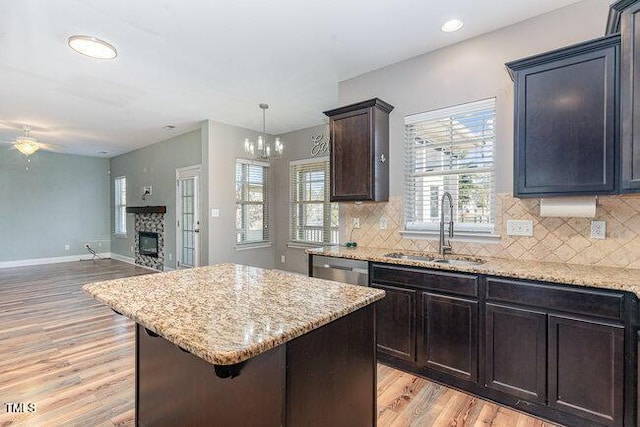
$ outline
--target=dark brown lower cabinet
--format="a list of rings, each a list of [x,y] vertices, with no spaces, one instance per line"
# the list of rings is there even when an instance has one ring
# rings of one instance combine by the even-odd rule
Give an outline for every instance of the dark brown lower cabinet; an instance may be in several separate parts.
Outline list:
[[[376,284],[370,286],[386,291],[385,298],[376,304],[376,321],[377,347],[378,351],[400,359],[415,362],[416,358],[416,296],[417,292],[414,290]]]
[[[486,386],[533,402],[546,403],[546,379],[547,375],[546,356],[547,332],[547,314],[540,311],[487,303],[485,310],[485,354]]]
[[[624,330],[622,326],[574,318],[550,315],[549,320],[548,370],[549,376],[549,406],[610,426],[622,426],[623,416],[624,362]]]
[[[422,292],[421,310],[420,347],[418,358],[419,364],[474,383],[478,381],[478,302],[468,299],[426,292]]]

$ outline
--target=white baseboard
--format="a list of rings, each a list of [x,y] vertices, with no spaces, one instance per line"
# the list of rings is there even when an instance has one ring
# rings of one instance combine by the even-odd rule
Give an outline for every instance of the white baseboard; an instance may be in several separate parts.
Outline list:
[[[51,264],[68,262],[72,262],[82,260],[90,260],[92,256],[88,256],[83,254],[84,255],[75,255],[59,257],[28,259],[21,260],[9,261],[0,262],[0,269],[15,267],[30,266],[36,265]],[[112,254],[110,253],[99,253],[98,255],[103,258],[110,258]]]
[[[120,255],[115,253],[111,253],[110,256],[113,259],[124,262],[130,264],[136,265],[135,263],[135,259],[132,257],[128,257]]]

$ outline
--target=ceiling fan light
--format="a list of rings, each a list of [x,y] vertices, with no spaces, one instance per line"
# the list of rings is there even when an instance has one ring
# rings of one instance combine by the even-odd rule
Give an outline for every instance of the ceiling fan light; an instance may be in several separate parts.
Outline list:
[[[68,45],[75,51],[86,56],[97,59],[113,59],[117,57],[117,52],[114,46],[105,41],[95,37],[79,35],[75,35],[68,38]]]

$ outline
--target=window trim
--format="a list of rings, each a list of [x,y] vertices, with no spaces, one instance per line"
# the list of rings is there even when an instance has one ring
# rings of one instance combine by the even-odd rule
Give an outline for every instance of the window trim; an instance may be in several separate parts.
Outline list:
[[[289,223],[287,247],[294,248],[303,248],[318,247],[318,245],[326,246],[339,245],[339,224],[337,228],[338,233],[336,242],[331,242],[331,216],[330,214],[331,206],[335,204],[330,201],[330,178],[328,174],[328,168],[330,160],[329,156],[323,156],[289,161]],[[325,173],[324,178],[324,187],[323,214],[325,209],[329,209],[329,216],[323,216],[322,231],[329,230],[329,240],[324,240],[320,242],[294,239],[294,205],[305,202],[298,201],[295,195],[296,189],[292,180],[294,168],[312,164],[318,164]],[[328,218],[329,224],[324,222]],[[327,233],[323,233],[324,238]]]
[[[492,173],[493,184],[491,190],[492,210],[493,208],[492,222],[483,224],[464,223],[456,222],[454,226],[455,234],[453,240],[469,242],[481,242],[494,243],[500,240],[501,236],[496,234],[497,196],[495,177],[496,165],[496,146],[497,138],[495,132],[495,121],[494,128],[492,152],[492,163],[490,168],[475,168],[471,170],[459,170],[454,173],[446,173],[450,170],[444,170],[437,173],[431,172],[423,172],[421,176],[435,176],[460,175],[469,172],[477,173],[486,172]],[[461,115],[492,108],[494,115],[494,121],[497,111],[497,96],[483,99],[405,116],[404,126],[406,133],[407,126],[457,115]],[[437,239],[439,235],[439,223],[429,222],[416,222],[408,223],[408,186],[411,179],[408,175],[409,171],[405,165],[403,194],[405,208],[404,223],[400,233],[404,238],[423,239]],[[410,153],[408,147],[407,137],[405,134],[404,158],[406,166],[411,164]]]
[[[235,250],[239,250],[254,249],[268,247],[272,246],[272,236],[270,224],[271,219],[269,214],[270,208],[269,190],[270,182],[270,163],[268,162],[243,158],[236,158],[234,165],[234,176],[236,172],[238,164],[260,166],[264,168],[264,179],[262,183],[264,191],[263,195],[263,199],[262,203],[245,201],[235,201],[236,212],[239,204],[254,205],[263,205],[263,239],[261,240],[253,240],[238,242],[237,237],[238,227],[235,228]],[[234,178],[234,184],[237,185],[238,181]],[[265,233],[268,239],[264,239]]]
[[[126,198],[127,190],[127,180],[126,175],[123,175],[114,177],[114,226],[113,233],[115,237],[126,238],[128,234],[127,225],[127,216],[126,212],[127,202]],[[125,211],[120,213],[124,219],[123,224],[124,230],[119,229],[118,218],[118,212],[122,207]],[[118,183],[121,182],[124,181],[124,186],[125,204],[119,204],[120,197],[119,197],[122,193],[122,185]],[[118,193],[118,188],[120,190]]]

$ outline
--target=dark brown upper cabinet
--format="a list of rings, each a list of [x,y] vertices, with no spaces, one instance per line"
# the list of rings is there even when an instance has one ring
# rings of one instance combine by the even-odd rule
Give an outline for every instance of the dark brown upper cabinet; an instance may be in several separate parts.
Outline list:
[[[515,197],[530,197],[571,195],[611,194],[617,192],[618,100],[620,35],[612,35],[506,64],[515,84],[514,193]]]
[[[640,192],[640,1],[631,2],[626,1],[620,17],[621,29],[621,129],[621,192]],[[617,2],[613,6],[624,2]]]
[[[375,98],[369,100],[324,112],[330,119],[330,181],[331,185],[330,198],[331,202],[352,201],[388,201],[389,193],[389,114],[394,107],[379,99]]]

